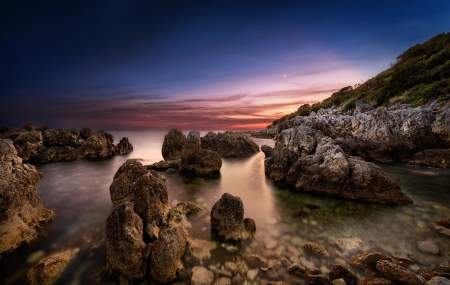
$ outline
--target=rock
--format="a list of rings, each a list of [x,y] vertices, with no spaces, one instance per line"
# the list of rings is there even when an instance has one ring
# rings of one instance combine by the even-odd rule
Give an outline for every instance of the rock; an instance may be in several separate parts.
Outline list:
[[[297,263],[294,263],[288,266],[287,271],[291,274],[301,277],[303,277],[306,273],[306,268],[301,265]]]
[[[201,148],[201,144],[200,133],[197,131],[191,131],[187,137],[186,141],[182,149],[181,156],[181,160],[180,169],[183,170],[193,170],[190,168],[193,168],[196,162],[195,158],[197,153],[198,152],[199,152]]]
[[[181,155],[183,147],[186,142],[186,137],[182,132],[181,130],[177,129],[171,129],[165,136],[164,141],[162,147],[162,155],[165,161],[166,160],[176,160],[181,159]]]
[[[88,128],[85,127],[80,130],[80,135],[81,139],[86,140],[93,134],[93,131],[89,128]]]
[[[393,262],[385,260],[381,260],[376,263],[376,268],[378,272],[382,277],[392,281],[399,284],[406,285],[422,285],[422,282],[415,274],[399,265],[393,263]]]
[[[124,154],[128,153],[133,150],[133,146],[131,144],[128,139],[128,137],[123,137],[116,146],[114,153],[117,154]]]
[[[412,159],[408,163],[408,165],[413,166],[417,166],[430,168],[445,169],[450,169],[450,149],[429,149],[416,153]]]
[[[273,180],[295,186],[295,188],[302,191],[340,197],[381,203],[400,204],[407,204],[412,203],[412,199],[404,194],[397,183],[386,175],[379,167],[358,157],[347,155],[339,145],[331,138],[326,136],[321,132],[305,126],[282,131],[277,140],[273,156],[265,159],[265,172]]]
[[[61,147],[68,146],[77,147],[78,145],[78,138],[74,135],[73,135],[71,131],[67,129],[60,129],[56,130],[48,129],[43,132],[43,143],[45,147]]]
[[[56,283],[56,282],[68,265],[78,253],[80,249],[73,249],[60,253],[52,255],[43,259],[36,265],[30,269],[27,276],[28,282],[32,285],[48,285]]]
[[[332,266],[333,266],[332,270],[329,272],[329,276],[331,280],[340,279],[342,278],[345,282],[345,284],[350,285],[357,285],[358,281],[357,276],[346,268],[339,264],[334,263]]]
[[[329,279],[325,276],[324,276],[320,270],[316,269],[310,271],[307,276],[308,284],[311,285],[331,285],[331,283]]]
[[[214,283],[214,285],[231,285],[232,283],[231,284],[231,279],[227,277],[221,277],[217,279]]]
[[[395,283],[387,279],[381,278],[372,278],[362,277],[360,280],[360,284],[358,285],[395,285]]]
[[[358,268],[365,269],[375,270],[376,268],[376,263],[379,261],[384,260],[391,261],[393,260],[383,253],[379,252],[370,252],[368,253],[364,253],[358,254],[351,259],[350,264]]]
[[[434,226],[435,231],[448,237],[450,237],[450,229],[448,228],[446,228],[438,226]]]
[[[214,273],[209,270],[203,267],[197,266],[196,266],[192,268],[192,276],[190,280],[190,284],[193,285],[210,285],[213,283],[214,279]]]
[[[37,194],[37,186],[43,174],[37,171],[33,165],[22,163],[22,159],[18,155],[12,141],[8,139],[0,139],[0,239],[0,257],[13,250],[23,243],[28,243],[35,239],[38,235],[37,228],[43,223],[48,221],[54,217],[54,212],[45,208]]]
[[[276,265],[271,262],[269,262],[260,267],[260,271],[261,270],[263,276],[264,276],[270,280],[274,280],[279,279],[279,276],[277,272],[278,267],[277,269]]]
[[[446,278],[438,276],[434,277],[432,277],[428,282],[427,280],[426,285],[450,285],[450,280]]]
[[[250,232],[246,228],[244,224],[244,209],[243,204],[240,198],[231,195],[226,193],[213,205],[211,213],[211,229],[218,234],[218,235],[226,240],[232,239],[233,240],[241,240],[250,237]]]
[[[113,142],[114,142],[114,137],[108,133],[102,132],[98,132],[91,135],[79,148],[82,157],[96,158],[105,157],[109,156],[113,154],[115,149]]]
[[[257,144],[251,140],[248,136],[241,133],[227,131],[225,132],[216,134],[210,131],[208,134],[201,138],[201,144],[203,149],[208,149],[214,151],[218,153],[223,157],[241,157],[250,155],[259,151],[259,148]]]
[[[260,269],[252,269],[247,272],[247,276],[248,280],[253,281],[255,280],[258,274],[259,270]]]
[[[185,172],[189,172],[198,174],[203,175],[215,173],[219,172],[222,165],[222,161],[219,154],[211,150],[201,149],[201,144],[200,133],[196,131],[190,132],[182,149],[181,154],[180,171]]]
[[[332,284],[335,285],[346,285],[346,283],[344,279],[340,278],[338,279],[336,279],[332,280]]]
[[[240,285],[244,284],[245,280],[245,278],[241,276],[239,274],[235,276],[232,279],[232,285]]]
[[[247,231],[250,232],[256,231],[256,224],[254,220],[250,218],[245,218],[244,221],[244,226]]]
[[[362,251],[363,251],[364,244],[361,239],[355,237],[353,238],[341,238],[336,241],[336,245],[343,251],[355,252]]]
[[[170,169],[175,169],[175,170],[179,169],[181,161],[181,159],[178,159],[174,160],[163,160],[155,163],[151,165],[145,166],[147,170],[151,170],[164,171]]]
[[[273,148],[269,146],[265,145],[262,145],[261,147],[261,151],[266,155],[264,156],[268,157],[272,156],[273,152]]]
[[[132,185],[136,182],[138,178],[146,174],[146,170],[138,160],[134,159],[128,159],[125,163],[121,165],[115,174],[110,189],[111,200],[112,200],[114,207],[119,205],[126,201],[130,201],[134,198],[134,194],[132,192]]]
[[[444,265],[442,264],[437,266],[432,269],[433,272],[444,273],[450,273],[450,265]]]
[[[244,260],[247,263],[250,268],[259,268],[259,267],[263,266],[263,264],[267,262],[267,259],[259,255],[255,254],[248,254],[246,253],[242,256]]]
[[[197,152],[197,153],[195,157],[195,167],[194,165],[195,173],[201,175],[215,173],[221,172],[220,171],[222,164],[222,160],[220,155],[216,152],[210,150],[202,149]]]
[[[435,255],[439,254],[440,251],[438,247],[434,244],[428,241],[420,241],[422,242],[417,242],[418,249],[423,252]]]
[[[158,281],[164,283],[168,283],[177,277],[177,273],[183,269],[183,265],[181,259],[184,253],[186,245],[187,234],[183,228],[181,226],[177,227],[172,227],[162,230],[158,238],[154,243],[151,256],[151,273],[153,278]],[[213,282],[207,283],[193,283],[191,278],[191,284],[210,284]]]
[[[143,241],[143,221],[134,211],[134,204],[127,201],[116,207],[106,220],[106,267],[111,271],[122,275],[129,279],[141,279],[145,274],[145,262],[143,252],[146,245]]]
[[[207,240],[189,238],[188,237],[187,242],[186,254],[191,257],[200,262],[211,257],[211,251],[217,248],[217,244]]]
[[[289,284],[283,281],[272,281],[268,284],[273,285],[289,285]]]
[[[23,129],[29,132],[34,131],[38,130],[37,129],[36,126],[31,123],[27,123],[20,129]]]
[[[305,250],[315,255],[322,256],[329,256],[328,252],[326,250],[323,246],[313,242],[307,242],[303,244],[304,251]]]
[[[450,218],[441,218],[443,219],[438,219],[435,223],[437,224],[435,225],[441,226],[446,228],[450,228]]]

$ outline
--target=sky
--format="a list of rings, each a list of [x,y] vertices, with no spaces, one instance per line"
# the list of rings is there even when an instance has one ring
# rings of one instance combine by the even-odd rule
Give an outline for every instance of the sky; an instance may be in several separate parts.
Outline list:
[[[242,130],[263,128],[281,116],[294,111],[302,104],[319,102],[343,87],[366,81],[389,67],[404,50],[443,32],[450,32],[450,1],[360,1],[320,1],[212,0],[206,1],[172,0],[148,1],[42,1],[2,0],[0,4],[0,126],[21,126],[29,122],[39,125],[48,124],[55,128],[75,128],[88,127],[109,130],[142,130],[178,128],[186,130]]]

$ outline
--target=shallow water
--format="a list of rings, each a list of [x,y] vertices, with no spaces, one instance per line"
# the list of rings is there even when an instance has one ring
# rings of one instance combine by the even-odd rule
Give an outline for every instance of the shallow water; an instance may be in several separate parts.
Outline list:
[[[402,190],[414,200],[413,205],[395,207],[292,192],[275,186],[264,174],[264,154],[260,152],[249,157],[223,159],[220,177],[208,180],[202,178],[190,179],[174,174],[162,173],[167,179],[169,201],[173,205],[181,201],[194,201],[207,210],[207,215],[190,219],[192,226],[190,233],[193,237],[211,240],[208,217],[212,206],[225,192],[240,197],[244,204],[245,216],[256,220],[257,232],[251,241],[236,245],[219,243],[217,249],[212,252],[212,258],[203,261],[204,267],[213,264],[219,267],[226,261],[239,261],[241,253],[250,252],[274,259],[288,257],[295,261],[309,260],[324,271],[335,261],[347,264],[352,255],[340,252],[335,243],[338,238],[349,237],[358,237],[364,241],[364,251],[381,251],[403,255],[412,254],[423,263],[420,268],[425,269],[439,263],[445,264],[449,263],[450,239],[434,232],[432,224],[437,218],[450,217],[450,172],[407,167],[403,164],[378,164],[388,175],[400,184]],[[41,228],[39,238],[30,245],[24,245],[0,261],[0,284],[25,284],[27,271],[41,259],[56,252],[77,247],[82,249],[80,253],[65,272],[58,284],[119,284],[118,278],[110,275],[104,270],[105,258],[103,237],[106,218],[112,210],[109,192],[109,186],[117,169],[129,158],[141,158],[144,165],[162,160],[161,148],[165,132],[113,132],[117,142],[122,136],[128,136],[135,149],[130,154],[104,159],[53,163],[36,166],[45,176],[39,183],[38,194],[47,208],[56,209],[56,218]],[[302,250],[302,243],[312,241],[325,245],[331,257],[321,259],[309,255]],[[438,256],[431,256],[420,253],[417,249],[416,242],[430,240],[441,248],[442,253]],[[271,140],[255,139],[258,144],[275,144]],[[187,259],[184,264],[187,268],[193,264]]]

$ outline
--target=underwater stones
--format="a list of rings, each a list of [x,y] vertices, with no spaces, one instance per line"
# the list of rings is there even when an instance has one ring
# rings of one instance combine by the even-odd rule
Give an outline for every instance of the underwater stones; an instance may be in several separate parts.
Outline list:
[[[172,129],[165,135],[164,140],[162,147],[162,155],[164,159],[164,160],[168,161],[169,160],[176,160],[181,158],[182,149],[184,145],[186,142],[186,137],[182,132],[181,130],[177,129]]]
[[[342,278],[345,282],[345,284],[350,285],[357,285],[357,280],[358,282],[357,276],[352,272],[346,268],[339,264],[334,264],[332,265],[333,267],[329,274],[330,279],[333,280]]]
[[[8,139],[0,139],[0,244],[0,257],[5,254],[13,250],[22,244],[30,242],[38,236],[37,228],[43,223],[48,221],[54,217],[54,212],[45,208],[37,194],[37,190],[38,184],[43,175],[42,173],[37,171],[33,165],[22,163],[22,159],[18,155],[12,141]]]
[[[312,254],[320,256],[329,256],[329,255],[327,251],[323,246],[313,242],[307,242],[303,244],[303,249],[311,253]]]
[[[164,283],[168,283],[177,277],[177,273],[183,269],[183,265],[181,259],[185,251],[187,235],[183,227],[180,226],[176,227],[172,227],[164,229],[160,232],[158,239],[154,242],[151,257],[151,273],[153,278],[158,281]]]
[[[246,135],[238,132],[227,131],[223,133],[217,133],[209,132],[208,134],[201,138],[201,145],[203,149],[208,149],[214,151],[218,153],[223,157],[239,157],[248,156],[259,151],[258,145],[254,142]]]
[[[267,262],[267,259],[259,255],[255,254],[249,254],[245,253],[247,254],[243,254],[243,258],[250,268],[256,268],[260,267],[265,263]]]
[[[336,239],[336,244],[339,248],[340,250],[345,251],[353,252],[362,251],[364,246],[364,244],[361,239],[357,238],[358,237],[354,237],[352,238],[341,238],[337,240]]]
[[[196,266],[192,268],[192,276],[190,280],[190,284],[195,285],[210,285],[212,284],[214,280],[214,276],[213,272],[203,267],[199,266]]]
[[[218,236],[223,238],[226,240],[241,240],[250,237],[251,231],[248,231],[244,223],[244,209],[243,204],[240,198],[227,193],[224,193],[220,199],[213,205],[211,213],[211,229],[216,232],[217,232]]]
[[[427,284],[425,285],[450,285],[450,280],[446,278],[438,276],[434,276],[436,277],[433,277],[425,283]]]
[[[211,251],[217,248],[217,244],[207,240],[197,239],[193,238],[189,238],[188,237],[187,242],[186,254],[191,257],[200,262],[211,257]]]
[[[112,271],[119,273],[129,279],[141,279],[145,274],[145,263],[143,251],[146,246],[143,240],[143,223],[141,218],[134,211],[134,204],[127,201],[116,207],[106,220],[106,267]]]
[[[390,261],[386,260],[381,260],[376,263],[376,268],[378,272],[382,277],[390,280],[396,283],[404,285],[423,285],[422,281],[413,273],[407,269]]]
[[[362,277],[359,284],[362,285],[394,285],[395,283],[390,280],[382,278],[372,278]]]
[[[288,272],[291,274],[295,275],[299,277],[303,277],[306,273],[306,268],[301,265],[297,263],[292,263],[294,264],[289,265],[287,269],[287,273]]]
[[[434,244],[428,241],[419,241],[421,242],[417,242],[418,249],[423,252],[426,253],[435,255],[439,254],[440,251],[438,247]]]
[[[440,218],[442,219],[438,219],[435,223],[436,225],[441,226],[446,228],[450,228],[450,218]]]
[[[353,257],[350,262],[350,265],[354,266],[358,268],[365,269],[375,270],[377,262],[383,260],[392,261],[390,257],[389,257],[383,253],[379,252],[370,252],[368,253],[364,253],[358,254]]]
[[[330,279],[329,279],[324,275],[322,273],[319,269],[314,269],[309,272],[307,276],[308,284],[311,285],[331,285]]]
[[[56,283],[56,282],[61,275],[69,264],[76,256],[80,249],[73,249],[67,251],[55,254],[47,257],[43,259],[36,265],[30,269],[27,275],[28,282],[32,285],[48,285]]]

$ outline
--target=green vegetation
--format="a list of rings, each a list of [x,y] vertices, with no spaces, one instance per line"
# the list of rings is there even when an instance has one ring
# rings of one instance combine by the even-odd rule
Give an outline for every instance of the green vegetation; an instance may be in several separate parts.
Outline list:
[[[288,120],[299,115],[303,116],[308,115],[313,111],[317,112],[320,108],[329,108],[333,106],[341,106],[341,110],[345,111],[355,107],[355,102],[361,99],[371,104],[375,107],[385,106],[391,103],[407,103],[412,105],[413,107],[422,105],[432,100],[444,100],[450,96],[450,33],[442,33],[427,41],[422,44],[418,44],[410,48],[397,57],[397,62],[388,69],[375,76],[362,84],[358,84],[353,87],[349,85],[334,93],[328,98],[319,103],[311,105],[307,104],[300,106],[298,110],[281,118],[274,121],[271,125],[286,124]]]

